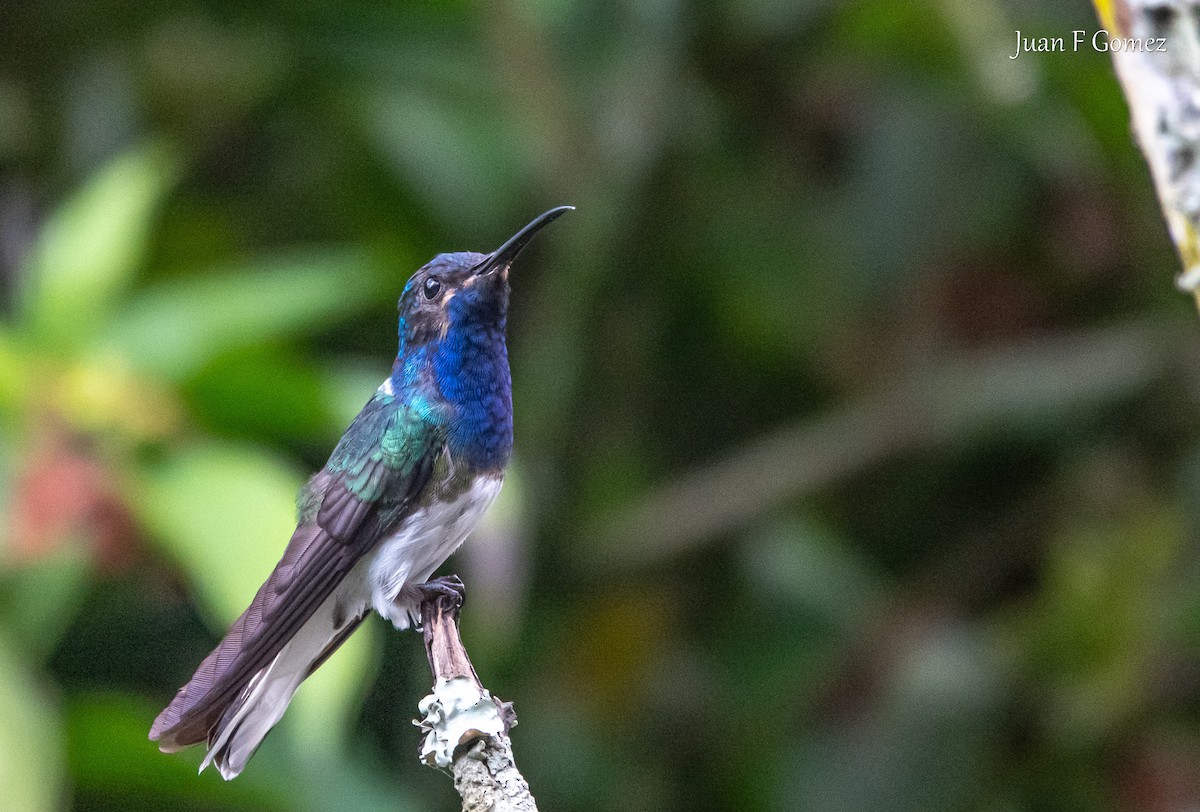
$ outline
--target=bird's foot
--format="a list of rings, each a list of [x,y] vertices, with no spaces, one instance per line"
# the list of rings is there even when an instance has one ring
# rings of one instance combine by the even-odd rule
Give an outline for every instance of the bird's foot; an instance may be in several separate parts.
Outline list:
[[[465,585],[458,575],[449,575],[439,577],[413,587],[417,594],[416,604],[419,608],[419,615],[424,615],[427,607],[435,607],[443,612],[457,614],[465,602]],[[423,617],[418,616],[413,618],[416,630],[423,630]]]
[[[444,598],[452,602],[455,608],[461,608],[465,602],[465,585],[458,575],[448,575],[439,577],[418,585],[417,588],[423,601]]]

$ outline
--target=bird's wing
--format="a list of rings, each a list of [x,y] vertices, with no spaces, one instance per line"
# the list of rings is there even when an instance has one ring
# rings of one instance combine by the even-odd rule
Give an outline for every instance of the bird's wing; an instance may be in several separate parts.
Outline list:
[[[234,701],[254,675],[266,666],[343,580],[347,573],[414,504],[415,499],[427,483],[444,438],[433,423],[410,411],[399,410],[381,395],[369,402],[333,453],[325,469],[314,477],[302,495],[300,521],[281,559],[248,607],[152,726],[149,737],[169,752],[204,740],[230,703]],[[346,607],[355,614],[359,607]]]

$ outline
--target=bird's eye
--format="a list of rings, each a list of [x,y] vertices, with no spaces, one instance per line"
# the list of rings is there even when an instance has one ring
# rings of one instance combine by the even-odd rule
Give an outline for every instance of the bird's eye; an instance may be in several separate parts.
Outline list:
[[[429,277],[424,281],[423,292],[427,300],[428,299],[432,299],[437,296],[441,289],[441,282],[435,277]]]

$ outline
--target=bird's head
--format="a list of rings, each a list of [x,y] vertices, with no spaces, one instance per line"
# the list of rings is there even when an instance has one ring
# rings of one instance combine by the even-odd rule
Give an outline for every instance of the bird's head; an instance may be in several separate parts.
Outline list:
[[[453,333],[478,329],[504,329],[509,295],[508,273],[514,259],[537,232],[573,206],[561,206],[548,211],[533,220],[491,254],[464,252],[440,254],[417,271],[408,281],[399,300],[399,330],[402,355],[432,342],[440,342]]]

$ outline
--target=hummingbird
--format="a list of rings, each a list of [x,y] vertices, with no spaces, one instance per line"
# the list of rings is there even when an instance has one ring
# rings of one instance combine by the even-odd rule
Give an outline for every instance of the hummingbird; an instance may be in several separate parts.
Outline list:
[[[573,207],[561,205],[538,216],[492,253],[457,252],[438,255],[409,278],[398,301],[399,349],[390,373],[348,428],[325,465],[302,489],[298,501],[298,524],[280,560],[245,611],[154,722],[148,735],[166,753],[206,741],[208,750],[200,770],[213,763],[226,781],[236,777],[285,711],[299,685],[351,635],[372,609],[402,630],[418,624],[421,599],[429,591],[462,591],[457,577],[429,580],[434,571],[458,548],[499,493],[513,444],[511,384],[505,337],[511,263],[537,232]]]

